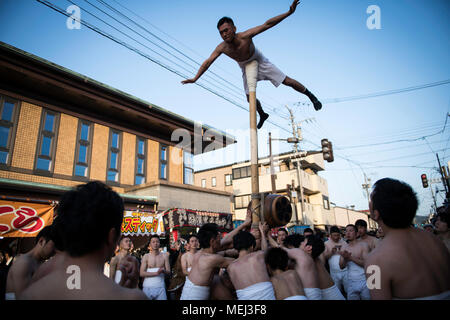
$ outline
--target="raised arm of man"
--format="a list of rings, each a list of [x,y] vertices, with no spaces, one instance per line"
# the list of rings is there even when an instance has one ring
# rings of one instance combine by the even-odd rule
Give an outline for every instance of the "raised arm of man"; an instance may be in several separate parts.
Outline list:
[[[266,239],[266,235],[269,229],[268,230],[268,226],[266,222],[265,221],[263,225],[260,221],[259,224],[259,228],[261,235],[261,249],[262,251],[266,251],[268,248],[268,244]]]
[[[221,240],[221,250],[218,251],[221,251],[229,248],[226,247],[231,244],[233,240],[233,237],[241,231],[251,226],[252,220],[252,215],[251,210],[247,210],[247,214],[244,223],[239,226],[229,233],[222,239]]]
[[[287,12],[272,18],[268,20],[263,24],[247,30],[242,33],[243,38],[244,37],[251,38],[259,34],[276,25],[283,20],[295,12],[296,8],[300,1],[298,0],[294,0],[290,7],[289,11]]]
[[[204,72],[206,72],[213,62],[219,57],[222,52],[222,44],[219,44],[213,52],[208,59],[206,59],[200,67],[198,71],[198,72],[194,78],[187,79],[182,81],[181,83],[184,84],[194,83],[201,77]]]

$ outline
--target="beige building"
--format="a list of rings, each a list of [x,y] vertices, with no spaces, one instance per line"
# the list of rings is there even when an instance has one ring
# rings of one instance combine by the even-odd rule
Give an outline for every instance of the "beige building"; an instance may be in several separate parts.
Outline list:
[[[229,199],[231,194],[225,191],[212,191],[193,186],[193,154],[186,150],[196,150],[196,154],[202,154],[208,145],[217,149],[235,142],[234,138],[205,125],[200,128],[201,135],[195,132],[195,122],[80,74],[6,44],[0,43],[0,138],[0,195],[5,199],[27,199],[31,201],[55,201],[66,191],[75,186],[93,180],[101,181],[109,185],[124,198],[126,210],[152,210],[176,207],[198,210],[213,210],[229,213]],[[181,149],[176,141],[172,141],[172,132],[177,129],[185,129],[193,145]],[[215,141],[207,140],[202,134],[208,130],[216,135]],[[194,149],[194,137],[201,139],[201,148]]]
[[[301,163],[302,170],[300,171],[303,188],[304,210],[301,209],[300,194],[296,164],[292,158],[293,154],[291,152],[273,156],[275,176],[275,193],[285,195],[291,199],[293,206],[293,214],[290,225],[294,225],[297,219],[299,224],[308,225],[323,229],[327,225],[333,225],[335,220],[329,204],[328,186],[326,180],[319,176],[318,172],[324,170],[324,162],[322,154],[313,154],[302,158]],[[197,171],[194,176],[194,184],[199,187],[216,190],[232,192],[233,196],[230,206],[236,220],[244,220],[247,207],[251,197],[250,161],[245,161],[226,166]],[[266,157],[259,160],[259,184],[260,192],[271,193],[272,189],[270,170],[270,159]]]
[[[355,210],[351,207],[345,207],[333,206],[332,209],[334,216],[335,221],[335,225],[340,227],[344,227],[349,224],[355,224],[356,221],[360,219],[366,221],[368,230],[375,230],[377,227],[377,223],[369,217],[369,214],[368,210],[363,210],[359,211]]]

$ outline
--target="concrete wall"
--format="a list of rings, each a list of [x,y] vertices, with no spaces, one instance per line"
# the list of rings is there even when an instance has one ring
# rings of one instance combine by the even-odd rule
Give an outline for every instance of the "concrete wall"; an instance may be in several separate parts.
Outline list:
[[[127,193],[136,195],[155,196],[157,197],[159,202],[158,209],[163,210],[171,208],[181,208],[219,212],[227,213],[231,213],[230,206],[230,198],[231,194],[224,192],[215,192],[189,186],[181,185],[173,183],[168,184],[160,183],[127,192]]]

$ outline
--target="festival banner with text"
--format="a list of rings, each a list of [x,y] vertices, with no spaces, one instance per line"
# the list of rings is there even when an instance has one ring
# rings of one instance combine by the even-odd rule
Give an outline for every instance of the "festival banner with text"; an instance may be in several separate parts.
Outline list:
[[[143,212],[125,211],[122,225],[121,230],[123,235],[134,235],[138,236],[141,235],[160,234],[164,233],[164,229],[162,217],[162,213],[147,212]]]
[[[36,237],[39,232],[46,226],[51,225],[53,221],[54,208],[49,205],[33,203],[6,201],[0,200],[0,237]]]

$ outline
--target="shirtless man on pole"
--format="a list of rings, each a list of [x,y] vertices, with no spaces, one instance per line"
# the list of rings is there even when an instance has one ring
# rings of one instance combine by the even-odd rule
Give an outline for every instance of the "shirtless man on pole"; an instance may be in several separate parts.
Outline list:
[[[375,220],[385,233],[385,237],[371,253],[366,260],[365,265],[367,279],[369,283],[373,273],[374,265],[379,271],[379,285],[370,290],[371,299],[450,299],[450,255],[446,247],[437,237],[430,233],[411,226],[418,207],[417,197],[413,189],[405,183],[394,179],[384,178],[374,184],[369,203],[370,217]]]
[[[198,241],[198,237],[195,235],[190,235],[187,240],[188,240],[188,247],[186,248],[189,248],[186,253],[182,255],[181,260],[182,268],[184,276],[188,276],[190,272],[191,271],[193,258],[197,251],[199,243]]]
[[[356,225],[350,224],[346,228],[346,238],[348,243],[344,245],[339,252],[341,256],[339,262],[340,268],[343,269],[347,266],[347,300],[370,300],[370,296],[366,281],[366,277],[364,269],[364,265],[368,254],[369,254],[369,247],[365,241],[357,241],[356,237],[357,233]]]
[[[131,247],[131,240],[128,236],[124,236],[120,239],[119,244],[119,251],[117,255],[111,259],[110,270],[110,278],[114,280],[116,283],[120,283],[121,278],[122,274],[120,270],[118,270],[118,267],[123,259],[129,255]]]
[[[336,226],[332,226],[330,229],[330,237],[329,241],[325,242],[325,248],[324,257],[328,262],[330,269],[330,276],[332,277],[333,281],[340,291],[343,292],[343,291],[347,292],[347,279],[346,281],[347,273],[347,267],[341,270],[339,263],[341,257],[339,253],[341,248],[347,243],[341,239],[341,234],[339,228]]]
[[[239,251],[239,257],[229,265],[227,269],[239,300],[275,300],[274,290],[268,274],[264,258],[267,248],[266,233],[263,229],[263,225],[259,222],[259,228],[261,235],[261,244],[262,250],[254,251],[256,246],[256,239],[250,232],[242,231],[233,238],[233,245],[235,249]]]
[[[236,28],[232,19],[228,17],[224,17],[219,20],[217,27],[221,36],[224,41],[218,45],[209,58],[202,64],[194,78],[188,79],[181,82],[184,84],[195,83],[211,65],[222,53],[226,55],[237,62],[242,69],[244,86],[247,97],[249,100],[249,93],[246,78],[245,69],[245,65],[251,61],[258,60],[258,81],[263,80],[270,80],[274,86],[278,87],[281,83],[307,96],[313,104],[316,110],[320,110],[322,105],[318,99],[304,86],[294,79],[287,76],[282,72],[266,58],[263,55],[255,46],[252,40],[255,36],[273,27],[295,12],[296,8],[300,1],[294,0],[291,5],[289,11],[268,20],[263,24],[247,30],[243,32],[236,33]],[[263,111],[259,100],[257,100],[257,108],[260,118],[257,128],[260,129],[269,115]]]
[[[121,284],[117,284],[103,274],[104,263],[110,259],[116,247],[120,234],[124,210],[123,201],[117,193],[101,182],[90,182],[65,193],[62,198],[57,209],[61,241],[64,251],[60,253],[63,257],[55,266],[51,273],[46,275],[28,287],[21,295],[20,299],[57,300],[73,299],[78,300],[101,299],[123,300],[128,299],[132,300],[147,299],[140,289],[134,289],[139,279],[138,261],[133,257],[128,257],[118,266],[122,273]]]
[[[35,247],[30,251],[17,257],[14,262],[8,273],[6,287],[5,300],[15,300],[31,283],[34,274],[45,260],[49,259],[55,253],[54,244],[51,235],[52,226],[46,226],[37,234]]]
[[[359,241],[363,241],[367,243],[369,247],[369,252],[370,252],[375,249],[376,246],[379,240],[375,237],[371,236],[367,234],[367,222],[364,220],[360,219],[355,222],[355,226],[356,226],[358,231],[357,234],[357,240]]]
[[[288,264],[289,260],[287,252],[281,248],[274,247],[267,250],[265,257],[265,262],[267,267],[277,300],[308,300],[305,295],[302,283],[296,271],[294,270],[288,270]]]
[[[165,285],[165,281],[164,274],[170,275],[171,271],[169,261],[169,253],[160,253],[160,239],[158,235],[152,235],[150,238],[150,242],[149,246],[150,252],[143,256],[140,271],[140,276],[145,278],[143,284],[143,291],[150,300],[167,300]]]

